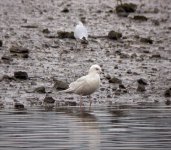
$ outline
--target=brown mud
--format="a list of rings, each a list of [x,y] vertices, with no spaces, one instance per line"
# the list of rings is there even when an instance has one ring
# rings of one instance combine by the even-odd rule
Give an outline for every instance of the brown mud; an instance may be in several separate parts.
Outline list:
[[[93,105],[99,104],[124,103],[159,102],[164,103],[170,99],[165,97],[165,91],[171,87],[171,16],[171,4],[170,0],[160,1],[162,0],[134,0],[125,2],[131,2],[137,5],[137,9],[135,13],[131,13],[126,17],[121,17],[116,14],[115,8],[118,3],[114,0],[52,0],[49,1],[45,0],[14,0],[0,0],[0,38],[1,42],[0,53],[0,106],[5,107],[13,106],[15,102],[19,102],[23,104],[27,107],[31,104],[41,105],[48,94],[59,103],[68,104],[68,102],[79,102],[79,96],[72,94],[59,93],[54,89],[55,79],[69,83],[86,74],[89,67],[93,64],[99,64],[103,69],[103,74],[101,74],[101,79],[102,83],[100,89],[92,95],[94,104]],[[71,38],[58,38],[58,31],[72,32],[76,23],[80,18],[85,21],[88,28],[90,37],[88,45],[86,47],[79,45],[79,49],[75,49],[75,40]],[[106,38],[110,30],[121,33],[122,37],[116,40]],[[14,73],[20,71],[27,73],[25,79],[14,78]],[[149,19],[143,21],[135,20],[133,16],[144,16]],[[140,79],[145,80],[146,84],[145,87],[139,86],[137,81]],[[108,82],[115,77],[119,83],[114,83]],[[17,51],[10,51],[11,47],[20,47]],[[84,98],[85,105],[88,104],[88,98]],[[42,92],[35,90],[41,86]]]

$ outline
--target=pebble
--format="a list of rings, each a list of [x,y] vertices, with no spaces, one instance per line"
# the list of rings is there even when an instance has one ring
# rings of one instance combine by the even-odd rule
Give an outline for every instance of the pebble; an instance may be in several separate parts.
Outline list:
[[[55,101],[56,100],[49,96],[46,96],[43,101],[45,103],[49,103],[53,104]]]
[[[27,80],[28,79],[28,75],[27,72],[21,71],[17,71],[15,72],[14,73],[14,77],[18,79]]]

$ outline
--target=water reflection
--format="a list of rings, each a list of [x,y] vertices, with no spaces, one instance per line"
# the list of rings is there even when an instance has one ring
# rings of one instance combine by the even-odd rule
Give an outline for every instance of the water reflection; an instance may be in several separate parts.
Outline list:
[[[80,111],[79,107],[52,107],[49,109],[42,107],[30,108],[21,111],[10,109],[6,110],[4,109],[0,110],[0,149],[6,150],[31,149],[41,150],[44,149],[52,150],[61,149],[89,149],[93,150],[106,149],[133,149],[131,150],[143,149],[147,150],[152,149],[158,150],[162,149],[170,149],[171,131],[171,110],[169,106],[165,106],[150,104],[148,105],[140,104],[138,105],[123,105],[103,106],[93,107],[91,111],[86,108]]]

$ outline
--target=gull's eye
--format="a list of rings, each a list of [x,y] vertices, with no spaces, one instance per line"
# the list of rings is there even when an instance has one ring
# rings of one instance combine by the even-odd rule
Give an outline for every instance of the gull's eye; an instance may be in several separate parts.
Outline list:
[[[94,68],[98,71],[100,69],[98,68]]]

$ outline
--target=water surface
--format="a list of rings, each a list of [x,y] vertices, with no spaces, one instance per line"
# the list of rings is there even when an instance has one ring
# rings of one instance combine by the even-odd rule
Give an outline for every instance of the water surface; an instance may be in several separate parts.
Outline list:
[[[30,149],[39,150],[54,150],[58,149],[65,150],[73,150],[88,149],[93,150],[106,149],[104,150],[112,149],[120,150],[125,149],[136,150],[140,149],[145,150],[170,150],[171,146],[171,106],[151,105],[136,105],[132,106],[127,105],[109,106],[111,107],[103,106],[93,107],[90,112],[86,107],[84,110],[80,111],[79,107],[74,107],[56,108],[51,110],[47,110],[41,107],[29,108],[27,110],[1,109],[0,112],[0,149],[5,150],[26,150]]]

